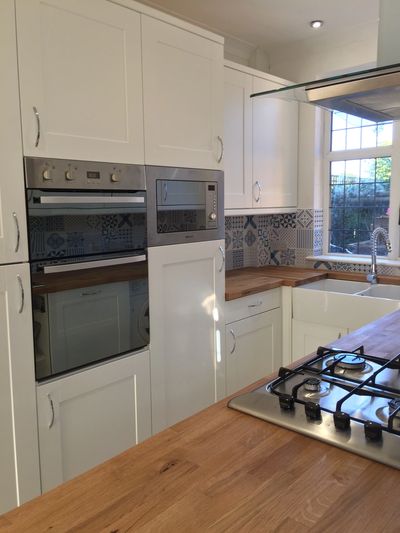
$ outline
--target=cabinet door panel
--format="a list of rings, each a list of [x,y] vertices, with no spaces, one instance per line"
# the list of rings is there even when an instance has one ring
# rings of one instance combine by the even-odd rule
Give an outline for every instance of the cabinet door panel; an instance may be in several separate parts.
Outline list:
[[[148,352],[144,352],[115,360],[97,367],[38,386],[37,391],[42,488],[46,491],[104,461],[145,439],[151,435],[149,356]]]
[[[14,4],[12,0],[3,0],[0,4],[0,59],[2,110],[2,117],[0,123],[0,150],[1,168],[0,191],[0,264],[21,262],[28,260],[25,208],[24,176],[23,169],[22,146],[20,127],[20,112],[18,94],[18,82],[17,59]]]
[[[153,434],[183,419],[208,406],[225,395],[225,377],[222,357],[223,329],[222,304],[224,300],[224,273],[222,259],[219,247],[223,245],[223,241],[211,241],[149,248],[149,296],[150,300],[151,360],[153,427]]]
[[[224,103],[224,133],[225,155],[224,159],[225,179],[225,208],[252,208],[252,176],[251,167],[252,161],[251,154],[252,132],[251,128],[252,108],[250,97],[252,90],[252,76],[229,68],[225,68]]]
[[[0,425],[1,429],[0,448],[0,514],[40,494],[39,462],[37,440],[33,341],[31,307],[29,287],[30,283],[29,268],[27,264],[0,267]]]
[[[17,0],[17,23],[24,151],[25,155],[134,163],[144,163],[143,137],[140,23],[140,14],[103,0],[68,0]],[[41,134],[37,144],[37,119],[34,112],[34,106],[39,113]]]
[[[231,394],[252,383],[270,374],[279,368],[282,359],[281,346],[281,308],[273,310],[226,325],[226,355],[227,394]]]
[[[267,97],[258,97],[253,99],[253,192],[254,196],[253,207],[265,208],[270,207],[295,207],[297,203],[298,125],[298,103]],[[253,82],[254,92],[260,92],[278,87],[278,84],[254,77]]]
[[[146,164],[185,167],[217,169],[223,166],[217,161],[222,152],[218,136],[222,139],[223,121],[223,46],[165,23],[142,15],[143,49],[144,124],[145,128],[145,156]]]
[[[300,358],[315,352],[319,346],[323,346],[331,343],[340,338],[348,334],[348,329],[342,328],[309,323],[293,320],[292,323],[292,336],[293,340],[292,345],[292,361],[295,361]]]

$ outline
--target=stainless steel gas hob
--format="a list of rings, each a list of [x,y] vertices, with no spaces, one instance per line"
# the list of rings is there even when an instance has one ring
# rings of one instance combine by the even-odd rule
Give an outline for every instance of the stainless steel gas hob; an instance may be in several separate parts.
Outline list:
[[[230,400],[229,407],[284,427],[391,466],[400,469],[400,354],[389,360],[365,354],[362,346],[353,352],[346,352],[320,347],[315,357],[293,369],[281,367],[277,378],[254,390]]]

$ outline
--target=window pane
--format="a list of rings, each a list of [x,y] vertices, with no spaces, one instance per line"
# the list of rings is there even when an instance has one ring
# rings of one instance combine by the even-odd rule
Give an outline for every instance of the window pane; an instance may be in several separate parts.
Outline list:
[[[344,220],[343,222],[344,209],[342,208],[337,208],[332,210],[331,219],[330,221],[332,230],[339,229],[341,230],[344,229]]]
[[[360,180],[362,181],[373,182],[375,181],[375,159],[362,159],[361,162]]]
[[[347,128],[360,127],[362,119],[358,117],[351,115],[347,115]]]
[[[376,180],[379,181],[390,181],[391,173],[391,159],[390,157],[386,157],[384,158],[377,158],[376,161]]]
[[[389,123],[378,124],[377,127],[377,145],[380,146],[387,146],[392,144],[393,140],[393,123]]]
[[[330,239],[329,246],[329,251],[333,253],[345,253],[344,247],[343,244],[343,232],[344,231],[340,230],[339,231],[335,230],[336,231],[330,231],[329,234]]]
[[[345,179],[346,183],[357,183],[359,182],[360,170],[360,160],[356,159],[358,160],[347,160],[345,163],[345,169],[346,174],[345,175]]]
[[[331,206],[340,206],[344,205],[344,186],[342,185],[332,185],[331,188]]]
[[[376,147],[377,143],[377,129],[376,124],[375,126],[371,126],[363,127],[362,130],[362,134],[361,147],[363,148]]]
[[[334,111],[332,114],[332,130],[345,129],[346,129],[346,124],[347,116],[345,113]]]
[[[361,128],[352,128],[347,130],[347,136],[346,149],[359,149],[361,145]]]
[[[331,183],[334,184],[339,184],[344,183],[345,169],[345,161],[335,161],[331,162]]]
[[[333,151],[344,150],[346,147],[346,130],[340,130],[332,132],[331,141],[331,150]]]

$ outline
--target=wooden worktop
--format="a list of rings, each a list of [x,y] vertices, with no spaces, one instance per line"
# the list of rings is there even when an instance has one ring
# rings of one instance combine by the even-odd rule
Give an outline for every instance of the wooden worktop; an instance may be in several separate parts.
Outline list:
[[[207,531],[224,532],[337,533],[394,533],[400,530],[400,471],[227,408],[225,400],[197,414],[88,472],[9,513],[0,517],[1,532],[103,532],[200,532]],[[396,311],[334,343],[345,349],[352,349],[363,343],[367,353],[378,349],[380,354],[389,356],[400,351],[400,311]]]
[[[226,276],[225,299],[227,301],[232,300],[281,286],[289,286],[294,287],[326,278],[366,282],[366,275],[361,273],[341,272],[282,266],[267,266],[263,267],[249,267],[227,271]],[[379,283],[394,284],[400,285],[400,276],[379,276]]]

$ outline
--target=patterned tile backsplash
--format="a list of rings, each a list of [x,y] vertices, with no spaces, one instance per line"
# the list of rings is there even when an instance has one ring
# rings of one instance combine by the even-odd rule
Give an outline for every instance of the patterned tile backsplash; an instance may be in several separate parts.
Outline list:
[[[334,271],[357,272],[367,273],[370,265],[362,265],[346,263],[326,262],[305,260],[308,255],[323,255],[323,209],[299,209],[291,213],[285,214],[233,216],[225,218],[225,231],[226,265],[227,270],[251,266],[282,265],[326,269]],[[400,267],[379,266],[379,273],[386,275],[400,275]]]

